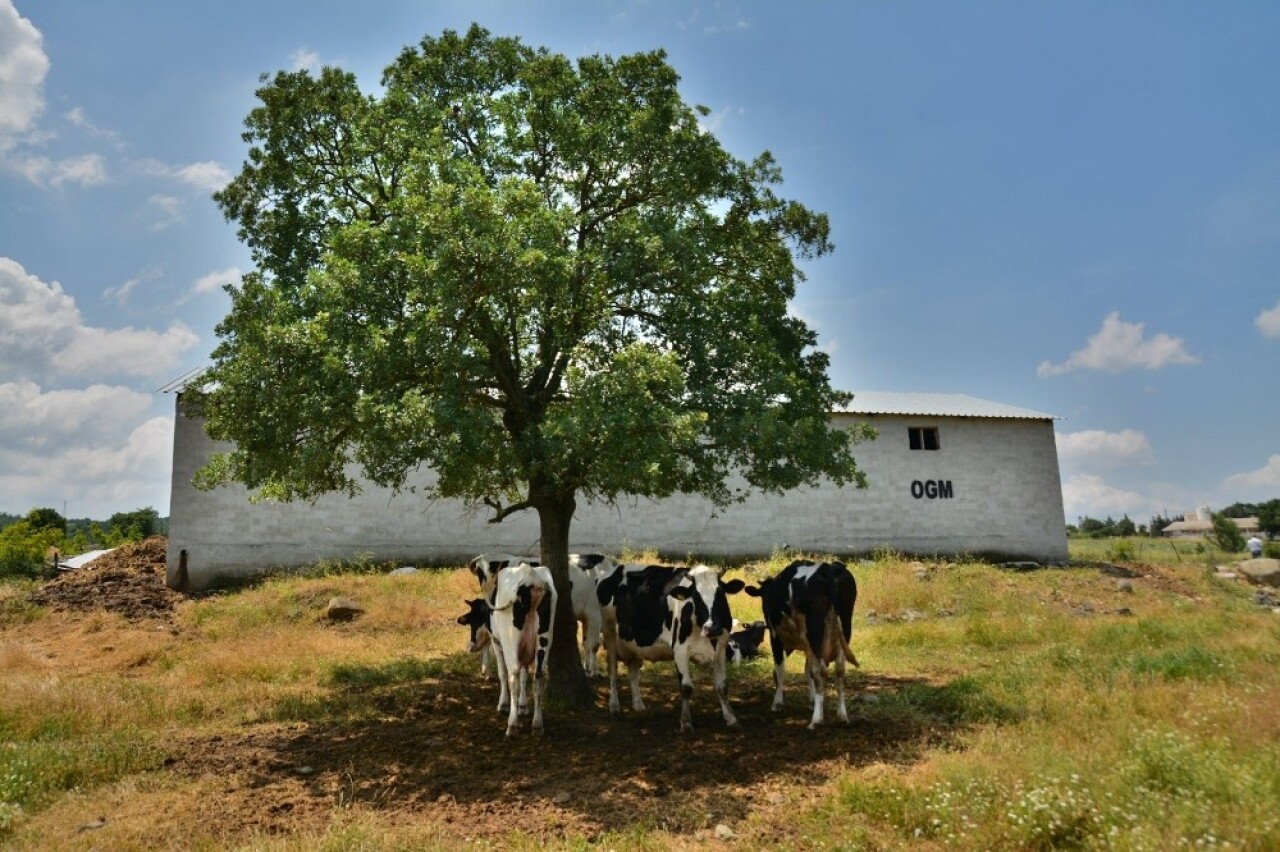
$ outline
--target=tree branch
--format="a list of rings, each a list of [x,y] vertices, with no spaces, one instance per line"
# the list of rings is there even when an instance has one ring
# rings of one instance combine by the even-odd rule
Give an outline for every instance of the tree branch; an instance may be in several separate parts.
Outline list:
[[[485,497],[482,502],[491,508],[495,511],[495,516],[489,519],[488,523],[493,524],[499,523],[508,516],[517,512],[533,508],[533,504],[527,500],[504,507],[498,501]]]

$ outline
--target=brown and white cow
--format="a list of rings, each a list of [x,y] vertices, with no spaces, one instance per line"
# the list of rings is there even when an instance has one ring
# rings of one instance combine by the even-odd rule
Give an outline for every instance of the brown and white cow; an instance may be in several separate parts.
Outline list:
[[[732,620],[727,595],[743,590],[743,580],[724,582],[713,568],[700,565],[690,569],[631,564],[621,565],[598,581],[597,590],[602,607],[610,684],[609,708],[614,715],[620,712],[617,678],[617,661],[627,663],[633,709],[639,711],[646,709],[639,689],[640,672],[643,661],[675,661],[681,692],[681,732],[692,731],[691,701],[693,690],[690,662],[713,663],[715,687],[725,721],[730,728],[739,725],[727,698],[726,653]]]
[[[857,587],[853,575],[843,563],[796,560],[775,577],[745,589],[749,595],[760,597],[774,660],[776,690],[772,710],[781,711],[784,705],[783,693],[785,656],[793,651],[805,652],[806,674],[813,707],[810,729],[823,724],[827,668],[834,661],[838,696],[837,715],[841,722],[849,722],[845,699],[845,662],[858,666],[858,662],[849,646]]]

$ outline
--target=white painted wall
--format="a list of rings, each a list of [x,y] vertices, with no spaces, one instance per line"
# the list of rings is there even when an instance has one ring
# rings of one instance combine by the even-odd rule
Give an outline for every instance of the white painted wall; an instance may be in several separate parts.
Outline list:
[[[858,446],[854,454],[871,482],[867,489],[824,487],[797,490],[778,497],[756,496],[717,513],[707,500],[683,495],[661,500],[629,499],[617,506],[580,504],[570,533],[573,550],[617,553],[621,548],[654,549],[673,560],[691,556],[766,556],[783,544],[808,552],[848,556],[885,548],[920,556],[966,554],[1003,560],[1066,561],[1068,548],[1052,420],[835,414],[832,425],[840,428],[861,419],[880,430],[879,440]],[[191,486],[193,473],[218,447],[207,437],[200,422],[183,416],[179,399],[175,430],[168,566],[169,584],[177,586],[183,551],[191,589],[203,589],[223,578],[245,577],[271,568],[299,566],[325,559],[460,563],[480,552],[500,551],[538,555],[537,515],[526,512],[489,525],[487,509],[469,512],[459,503],[370,486],[357,498],[330,495],[312,503],[251,503],[243,486],[228,486],[204,493]],[[910,451],[907,426],[937,426],[942,450]],[[950,483],[950,497],[914,497],[928,481]],[[429,471],[412,481],[428,486],[433,478]]]

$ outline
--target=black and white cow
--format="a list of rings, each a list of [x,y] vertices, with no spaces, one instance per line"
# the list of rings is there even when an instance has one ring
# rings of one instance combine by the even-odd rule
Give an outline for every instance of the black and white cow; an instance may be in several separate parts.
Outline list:
[[[766,621],[756,621],[749,625],[740,625],[735,622],[735,629],[730,633],[727,651],[727,661],[735,664],[744,662],[758,657],[766,634]]]
[[[597,581],[616,569],[620,563],[610,557],[600,554],[569,554],[569,576],[574,614],[582,629],[582,656],[586,673],[590,678],[599,675],[598,654],[602,641],[603,615],[597,592]]]
[[[498,574],[505,568],[525,562],[531,565],[539,565],[538,560],[516,555],[500,553],[478,555],[468,563],[468,569],[477,579],[482,596],[491,602]],[[485,640],[471,650],[481,654],[481,675],[488,679],[489,673],[490,656],[496,656],[496,649]],[[459,623],[463,623],[459,618]]]
[[[490,654],[495,657],[495,671],[503,671],[497,664],[497,656],[500,652],[492,639],[490,619],[493,609],[489,601],[483,598],[465,601],[469,608],[468,612],[457,619],[457,623],[469,628],[468,653],[482,653],[486,662]],[[521,671],[519,681],[517,698],[519,715],[527,715],[526,673]],[[510,697],[509,687],[506,677],[498,676],[500,691],[498,705],[499,712],[507,710]]]
[[[601,646],[602,615],[596,592],[596,583],[599,576],[614,569],[618,564],[613,558],[599,554],[569,554],[569,575],[574,616],[582,627],[582,657],[586,673],[590,676],[598,675],[598,653]],[[497,576],[506,567],[524,562],[537,567],[538,560],[506,554],[483,554],[471,560],[468,568],[477,578],[483,595],[489,597],[492,593]],[[488,675],[488,656],[482,644],[482,675]]]
[[[543,730],[542,700],[547,682],[547,663],[554,631],[554,615],[557,596],[550,572],[546,567],[522,563],[505,568],[498,574],[492,598],[487,602],[490,639],[495,648],[499,679],[504,682],[503,694],[507,695],[508,719],[506,734],[510,738],[518,729],[519,700],[510,700],[512,695],[523,695],[523,675],[527,672],[532,682],[533,710],[531,726],[533,734],[541,734]],[[504,706],[500,694],[499,711]]]
[[[806,660],[806,674],[813,707],[810,729],[823,723],[827,667],[834,661],[838,696],[837,716],[841,722],[849,722],[845,701],[845,662],[859,666],[850,646],[853,612],[857,594],[856,580],[844,564],[796,560],[775,577],[745,588],[749,595],[760,597],[774,659],[776,691],[772,709],[780,712],[784,705],[783,693],[785,656],[792,651],[804,651]]]
[[[644,661],[675,661],[681,692],[681,732],[692,731],[691,699],[693,691],[690,661],[713,663],[716,693],[727,725],[737,727],[737,720],[729,704],[725,665],[731,619],[727,595],[740,592],[745,584],[740,579],[724,583],[714,569],[702,565],[689,569],[631,564],[621,565],[598,581],[597,590],[602,609],[610,684],[609,708],[612,713],[620,713],[617,679],[617,661],[627,663],[633,709],[639,711],[646,709],[639,690],[640,670]]]

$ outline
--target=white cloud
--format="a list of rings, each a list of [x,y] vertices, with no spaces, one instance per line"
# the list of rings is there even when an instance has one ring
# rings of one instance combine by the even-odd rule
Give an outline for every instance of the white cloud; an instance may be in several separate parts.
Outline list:
[[[161,212],[162,218],[152,225],[152,230],[161,230],[169,226],[183,221],[185,208],[182,200],[174,196],[157,194],[149,199],[150,203]]]
[[[1123,430],[1119,432],[1108,432],[1101,430],[1086,430],[1081,432],[1057,434],[1058,453],[1061,460],[1086,465],[1095,465],[1109,468],[1151,465],[1155,460],[1148,440],[1144,433],[1133,430]]]
[[[121,143],[120,136],[116,131],[103,128],[98,126],[89,119],[81,107],[77,107],[65,113],[66,120],[76,127],[86,132],[92,136],[102,138],[114,143],[119,147]]]
[[[199,337],[185,324],[176,322],[163,332],[130,328],[108,329],[86,325],[72,297],[56,282],[47,285],[10,258],[0,257],[0,379],[16,375],[27,377],[66,374],[81,376],[124,375],[153,377],[172,373],[176,368],[181,354],[199,343]]]
[[[211,161],[202,161],[178,168],[175,173],[176,177],[183,182],[198,189],[204,190],[212,193],[221,189],[232,179],[229,171],[218,163]]]
[[[159,278],[162,273],[158,267],[151,266],[146,268],[142,273],[124,282],[120,286],[106,288],[101,296],[105,299],[110,299],[122,305],[126,304],[132,293],[139,284]]]
[[[292,70],[297,71],[305,70],[315,74],[321,70],[321,64],[319,55],[314,51],[304,48],[299,48],[292,53],[289,58]]]
[[[1280,301],[1272,309],[1262,311],[1255,320],[1255,324],[1261,334],[1266,337],[1271,338],[1280,338]]]
[[[1227,493],[1245,491],[1250,493],[1233,499],[1246,500],[1255,495],[1260,499],[1271,499],[1280,488],[1280,454],[1275,454],[1270,456],[1266,464],[1255,470],[1230,476],[1223,481],[1222,492]]]
[[[62,445],[72,439],[93,444],[103,436],[120,436],[146,413],[152,402],[151,395],[121,387],[97,384],[81,389],[44,391],[31,380],[0,384],[0,444],[12,450],[39,454],[44,448]]]
[[[29,20],[20,16],[11,0],[0,0],[0,154],[10,149],[22,135],[33,129],[44,108],[43,84],[50,64],[42,45],[42,35]]]
[[[1103,478],[1095,475],[1075,475],[1064,481],[1062,488],[1065,514],[1068,519],[1084,516],[1102,519],[1107,517],[1118,518],[1126,515],[1140,523],[1147,513],[1148,499],[1139,493],[1108,485]]]
[[[101,185],[108,181],[105,160],[99,154],[87,154],[82,156],[60,160],[53,160],[47,157],[18,157],[11,160],[8,164],[31,182],[40,186],[60,187],[67,182],[87,186]]]
[[[243,274],[239,268],[231,267],[224,270],[212,272],[200,278],[194,283],[190,295],[201,295],[223,289],[227,284],[234,285],[239,284]]]
[[[703,133],[718,134],[730,119],[745,115],[746,110],[742,107],[726,107],[698,118],[698,124]]]
[[[67,507],[68,516],[105,518],[116,512],[151,506],[162,515],[168,514],[173,422],[171,417],[152,417],[135,426],[121,426],[127,415],[112,410],[115,404],[130,412],[138,405],[134,394],[126,389],[112,388],[109,396],[99,398],[100,390],[88,388],[83,399],[61,398],[48,404],[48,408],[61,408],[65,413],[94,414],[83,421],[90,433],[57,438],[39,446],[27,441],[0,441],[0,492],[10,504],[1,508],[11,512],[24,511],[35,506],[51,506],[61,510],[64,499],[75,498]],[[38,418],[33,418],[28,428],[35,429]]]
[[[199,190],[211,193],[222,189],[231,179],[231,174],[226,168],[214,161],[203,161],[181,166],[174,166],[149,158],[140,164],[148,175],[170,179]]]
[[[1086,347],[1071,354],[1065,362],[1056,365],[1046,361],[1039,365],[1037,372],[1041,377],[1058,375],[1080,369],[1090,369],[1117,372],[1135,368],[1154,370],[1173,364],[1196,364],[1201,360],[1187,352],[1183,340],[1161,333],[1149,338],[1144,337],[1144,323],[1125,323],[1114,310],[1104,320],[1100,331],[1089,338]]]

